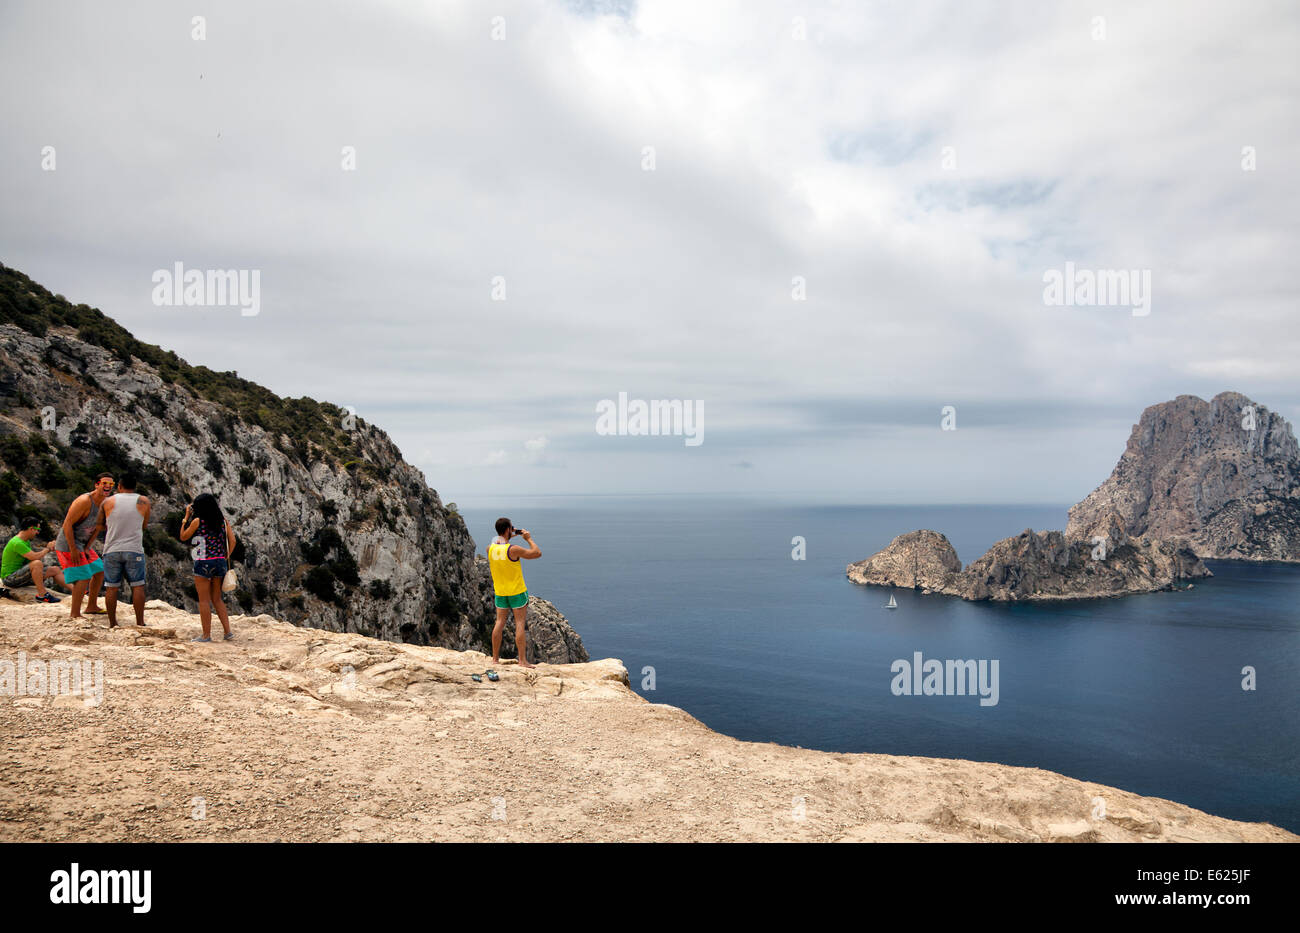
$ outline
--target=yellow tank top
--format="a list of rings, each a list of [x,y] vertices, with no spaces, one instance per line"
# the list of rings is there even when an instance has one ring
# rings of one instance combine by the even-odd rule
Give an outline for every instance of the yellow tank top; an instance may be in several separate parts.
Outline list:
[[[488,553],[495,596],[513,596],[527,591],[522,569],[522,561],[511,561],[508,555],[510,544],[491,544]]]

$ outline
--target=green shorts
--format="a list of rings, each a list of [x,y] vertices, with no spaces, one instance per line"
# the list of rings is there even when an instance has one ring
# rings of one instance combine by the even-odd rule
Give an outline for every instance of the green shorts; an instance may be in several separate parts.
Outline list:
[[[528,601],[528,595],[526,590],[521,593],[507,596],[495,595],[495,604],[497,608],[503,608],[512,609],[526,606]]]

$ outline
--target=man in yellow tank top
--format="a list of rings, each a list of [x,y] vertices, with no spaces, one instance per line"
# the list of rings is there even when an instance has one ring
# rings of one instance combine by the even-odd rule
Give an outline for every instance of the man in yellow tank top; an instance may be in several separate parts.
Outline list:
[[[495,526],[498,536],[487,549],[495,596],[496,620],[492,635],[493,663],[498,664],[503,631],[509,614],[513,610],[516,624],[516,643],[518,664],[525,668],[535,667],[527,661],[525,621],[528,597],[520,560],[538,558],[542,553],[528,531],[514,528],[510,519],[503,517],[496,521]],[[528,544],[528,548],[509,544],[510,539],[516,535],[522,536]]]

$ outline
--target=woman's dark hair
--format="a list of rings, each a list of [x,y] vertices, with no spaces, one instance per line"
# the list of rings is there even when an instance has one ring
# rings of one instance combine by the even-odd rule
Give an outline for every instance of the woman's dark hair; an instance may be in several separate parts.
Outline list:
[[[193,503],[194,514],[208,527],[214,529],[223,529],[226,521],[215,496],[209,493],[203,493],[196,497]]]

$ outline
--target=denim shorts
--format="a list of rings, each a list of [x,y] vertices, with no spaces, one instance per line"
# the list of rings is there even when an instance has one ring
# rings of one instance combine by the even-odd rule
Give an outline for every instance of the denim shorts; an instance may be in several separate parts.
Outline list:
[[[194,561],[193,573],[195,577],[223,579],[227,571],[227,558],[214,558],[212,559],[198,560]]]
[[[145,555],[141,552],[128,552],[123,551],[104,554],[101,559],[104,567],[104,585],[108,588],[119,588],[124,576],[128,584],[132,587],[144,586],[146,571]]]

